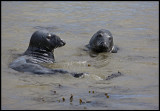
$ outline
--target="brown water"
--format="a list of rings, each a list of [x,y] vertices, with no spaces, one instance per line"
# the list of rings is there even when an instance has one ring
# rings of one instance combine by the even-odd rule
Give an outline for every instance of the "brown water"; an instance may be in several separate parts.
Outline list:
[[[67,109],[71,110],[80,109],[109,109],[113,110],[117,109],[119,110],[126,109],[124,110],[137,109],[152,109],[154,110],[159,109],[159,67],[159,54],[158,56],[159,48],[159,13],[159,2],[67,2],[61,1],[63,2],[2,2],[2,27],[2,39],[2,51],[1,60],[2,58],[1,67],[2,71],[1,75],[2,85],[1,103],[2,109],[28,109],[32,110],[37,109]],[[56,63],[47,65],[48,67],[55,68],[65,69],[69,71],[80,72],[88,72],[89,74],[82,78],[75,78],[69,75],[36,75],[28,73],[21,73],[13,70],[8,67],[9,63],[13,61],[17,56],[17,54],[21,54],[27,49],[31,35],[35,31],[42,27],[45,27],[52,31],[66,41],[67,44],[63,47],[55,50],[55,55]],[[88,53],[82,50],[84,45],[88,44],[89,41],[93,34],[102,28],[110,30],[113,35],[114,43],[121,48],[117,53],[112,53],[110,54],[102,53],[95,57],[90,57]],[[125,75],[109,80],[104,80],[107,76],[118,71],[122,72]],[[70,103],[70,97],[73,93],[73,101]],[[109,98],[104,95],[108,92]],[[61,100],[64,96],[65,101]],[[80,98],[83,102],[80,103]]]

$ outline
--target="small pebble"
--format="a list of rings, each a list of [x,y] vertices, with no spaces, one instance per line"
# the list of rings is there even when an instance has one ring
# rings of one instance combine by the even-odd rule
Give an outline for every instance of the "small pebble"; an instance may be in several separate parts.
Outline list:
[[[62,86],[63,85],[59,84],[59,88],[62,87]]]
[[[105,93],[105,95],[108,99],[109,97],[108,93]]]
[[[82,99],[79,99],[79,103],[81,104],[82,103]]]
[[[63,97],[62,99],[64,103],[65,99],[65,98]]]
[[[74,101],[73,100],[73,95],[71,93],[70,102]]]

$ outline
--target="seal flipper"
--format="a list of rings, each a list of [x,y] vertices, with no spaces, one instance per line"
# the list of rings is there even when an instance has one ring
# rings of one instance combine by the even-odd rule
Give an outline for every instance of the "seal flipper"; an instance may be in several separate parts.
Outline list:
[[[86,47],[83,48],[84,51],[88,51],[90,56],[93,57],[95,57],[99,54],[91,50],[91,48],[90,44],[88,44],[84,46]]]
[[[119,49],[118,47],[114,45],[112,48],[111,53],[117,53]]]
[[[70,72],[60,69],[51,69],[51,70],[53,73],[57,73],[66,74],[66,73],[70,74],[74,77],[78,78],[84,75],[86,73],[78,73]]]
[[[60,69],[48,69],[47,67],[46,71],[42,70],[44,71],[34,71],[34,73],[39,74],[54,74],[58,73],[63,74],[71,74],[73,77],[78,78],[83,76],[85,74],[83,73],[75,73],[71,72],[73,73]]]
[[[90,44],[88,44],[84,46],[87,47],[89,50],[90,48]]]
[[[88,44],[87,46],[86,44],[83,50],[85,51],[89,51],[90,49],[90,45]]]
[[[122,74],[122,73],[118,71],[118,73],[114,73],[107,77],[106,80],[108,80],[112,79],[116,77],[118,77],[124,74]]]

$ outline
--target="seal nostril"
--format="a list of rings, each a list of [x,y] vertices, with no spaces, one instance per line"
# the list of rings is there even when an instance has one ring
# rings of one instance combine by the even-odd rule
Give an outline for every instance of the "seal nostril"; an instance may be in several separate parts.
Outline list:
[[[106,47],[106,44],[103,42],[101,42],[100,45],[102,47]]]
[[[101,42],[100,45],[103,46],[104,44],[104,42]]]
[[[60,43],[64,46],[66,43],[65,41],[61,39]]]
[[[67,42],[63,41],[63,45],[67,44],[65,43]]]

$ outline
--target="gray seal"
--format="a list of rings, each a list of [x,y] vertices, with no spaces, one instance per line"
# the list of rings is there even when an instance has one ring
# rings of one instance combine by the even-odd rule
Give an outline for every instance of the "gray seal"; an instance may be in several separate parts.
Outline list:
[[[55,61],[54,56],[54,49],[56,49],[56,48],[64,46],[66,44],[65,41],[64,41],[58,36],[45,30],[41,30],[34,32],[32,36],[31,37],[28,49],[25,51],[24,55],[27,55],[32,57],[35,58],[36,61],[33,61],[35,62],[38,61],[36,62],[41,62],[52,63]]]
[[[58,36],[52,33],[47,31],[48,30],[41,30],[37,31],[32,34],[28,48],[23,54],[11,63],[10,63],[9,67],[17,71],[24,72],[31,72],[37,74],[53,74],[60,73],[64,74],[68,73],[75,77],[79,77],[83,75],[83,73],[74,73],[66,71],[62,69],[50,69],[45,67],[39,64],[42,63],[53,63],[55,62],[54,53],[54,49],[58,48],[56,47],[61,47],[65,45],[66,43]]]
[[[98,53],[102,52],[106,52],[117,53],[118,49],[118,47],[114,45],[113,41],[113,37],[110,31],[105,29],[100,29],[102,30],[97,31],[92,37],[90,40],[88,45],[86,45],[86,47],[93,51]]]

